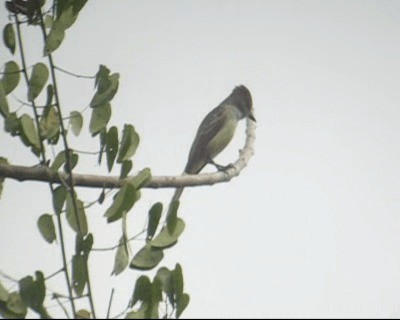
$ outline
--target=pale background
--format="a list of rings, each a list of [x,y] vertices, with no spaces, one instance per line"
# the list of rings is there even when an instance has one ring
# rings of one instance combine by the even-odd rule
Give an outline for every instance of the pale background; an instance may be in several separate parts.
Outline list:
[[[254,156],[240,176],[227,184],[186,190],[183,196],[180,214],[188,225],[178,245],[167,251],[163,264],[172,269],[177,261],[183,266],[186,290],[192,298],[184,317],[400,317],[400,107],[400,1],[118,1],[96,0],[88,3],[55,56],[56,65],[81,74],[95,74],[100,63],[121,74],[119,91],[113,102],[112,124],[132,123],[141,136],[141,144],[134,160],[135,170],[150,166],[154,175],[179,174],[182,170],[197,127],[204,115],[229,94],[235,85],[244,84],[252,91],[257,122],[257,137]],[[47,185],[38,183],[19,183],[7,180],[0,204],[0,239],[2,256],[0,270],[18,279],[39,269],[49,274],[61,267],[58,246],[46,244],[35,227],[37,218],[52,209]],[[118,277],[109,278],[114,258],[114,253],[93,253],[90,261],[98,316],[105,316],[111,286],[117,289],[111,314],[116,314],[124,308],[132,292],[137,273],[130,269]],[[93,82],[69,77],[58,73],[64,110],[83,110],[93,94]],[[119,223],[108,225],[102,217],[105,206],[87,211],[97,247],[112,246],[118,241],[121,228]],[[129,229],[131,234],[142,227],[147,210],[157,201],[168,202],[173,190],[144,190],[141,203],[130,212]],[[14,164],[33,165],[37,163],[17,138],[12,138],[0,131],[0,154]],[[243,122],[232,145],[217,159],[222,163],[234,162],[245,138]],[[71,138],[71,144],[77,148],[96,151],[98,142],[89,138],[87,120],[80,139]],[[39,29],[25,36],[26,45],[37,52],[28,58],[32,62],[42,54]],[[104,173],[95,165],[96,157],[82,155],[79,172]],[[53,289],[64,290],[64,279],[61,275],[48,284]],[[79,193],[84,200],[95,200],[99,191],[84,190]],[[13,58],[2,46],[0,54],[2,64]],[[0,23],[3,27],[7,17],[2,3]],[[133,242],[132,251],[142,246],[142,242]],[[13,109],[20,106],[14,99],[10,99]],[[59,314],[59,308],[50,308],[51,314]],[[10,288],[16,288],[12,283],[2,280]],[[15,95],[25,100],[22,93]]]

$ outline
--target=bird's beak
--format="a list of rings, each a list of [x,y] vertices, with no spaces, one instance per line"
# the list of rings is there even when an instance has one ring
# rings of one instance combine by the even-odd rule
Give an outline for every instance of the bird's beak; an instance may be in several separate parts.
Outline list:
[[[253,111],[251,111],[248,116],[248,118],[255,122],[256,122],[256,121]]]

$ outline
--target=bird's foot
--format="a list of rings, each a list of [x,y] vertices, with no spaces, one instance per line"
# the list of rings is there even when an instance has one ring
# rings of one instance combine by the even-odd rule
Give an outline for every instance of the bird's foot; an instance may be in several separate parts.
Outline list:
[[[212,159],[208,162],[216,167],[218,171],[222,172],[227,173],[228,170],[234,168],[234,165],[232,163],[225,166],[215,163]]]

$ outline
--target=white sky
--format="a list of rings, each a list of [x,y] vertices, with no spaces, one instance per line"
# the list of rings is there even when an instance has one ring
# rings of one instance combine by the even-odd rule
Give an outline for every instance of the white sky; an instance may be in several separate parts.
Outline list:
[[[83,74],[95,74],[100,63],[121,74],[119,91],[113,102],[112,124],[132,123],[141,136],[141,143],[134,161],[136,170],[150,166],[154,175],[178,174],[182,171],[197,127],[205,114],[229,94],[235,85],[244,84],[252,91],[257,120],[257,138],[254,156],[242,174],[230,183],[188,190],[183,193],[180,214],[188,225],[178,245],[167,251],[163,264],[172,269],[177,261],[183,265],[186,290],[192,298],[184,317],[400,317],[400,170],[400,107],[400,1],[116,1],[96,0],[88,3],[55,56],[56,65]],[[62,266],[57,246],[44,243],[36,227],[36,220],[42,213],[51,211],[48,186],[37,183],[19,183],[8,180],[0,204],[2,270],[18,279],[39,269],[49,274]],[[124,308],[132,292],[137,273],[129,269],[116,279],[110,277],[115,254],[93,253],[91,258],[92,278],[98,315],[105,316],[111,286],[116,289],[112,315]],[[58,74],[65,112],[84,109],[93,94],[93,82]],[[106,207],[87,212],[97,247],[115,245],[122,229],[118,223],[107,225],[102,215]],[[141,227],[148,209],[157,201],[168,202],[173,190],[145,190],[140,204],[131,212],[129,228],[132,234]],[[0,154],[14,164],[35,165],[35,160],[17,139],[0,132]],[[217,159],[222,163],[233,162],[244,140],[244,122],[238,130],[234,143]],[[96,150],[98,141],[89,139],[87,119],[80,139],[70,138],[73,146],[80,149]],[[41,55],[39,29],[26,36],[27,47],[37,50],[30,63]],[[95,167],[95,157],[81,156],[82,164],[77,171],[99,173],[105,170]],[[79,193],[84,200],[94,200],[100,192],[84,190]],[[0,59],[2,63],[13,58],[2,48]],[[53,289],[65,283],[61,276],[50,283]],[[7,16],[1,8],[0,25],[4,26]],[[134,252],[143,244],[139,242],[131,244]],[[11,99],[15,109],[19,105]]]

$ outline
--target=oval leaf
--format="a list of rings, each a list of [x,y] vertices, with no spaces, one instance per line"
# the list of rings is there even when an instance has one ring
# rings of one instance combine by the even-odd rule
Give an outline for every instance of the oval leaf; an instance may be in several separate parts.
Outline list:
[[[13,27],[11,23],[9,23],[4,27],[3,32],[3,38],[5,46],[10,50],[13,55],[15,52],[16,41],[15,37],[15,33]]]
[[[64,186],[62,185],[61,185],[54,189],[52,193],[53,207],[56,214],[60,214],[65,202],[66,198],[66,190]]]
[[[183,294],[184,290],[184,284],[182,270],[180,264],[176,264],[175,268],[172,272],[172,276],[173,280],[174,290],[176,300],[178,303]]]
[[[21,136],[26,144],[32,147],[37,150],[40,150],[40,143],[37,130],[35,126],[34,121],[28,114],[23,114],[20,119],[21,129],[22,133]]]
[[[106,135],[106,142],[105,140],[106,146],[107,166],[109,172],[111,171],[115,161],[118,151],[119,146],[118,135],[118,129],[114,126],[108,130],[108,131]]]
[[[80,309],[80,310],[76,312],[76,319],[91,319],[91,315],[90,312],[84,309]]]
[[[40,93],[45,85],[47,81],[49,76],[49,72],[48,69],[45,64],[41,63],[36,63],[33,67],[32,73],[29,82],[28,97],[28,101],[32,102]]]
[[[81,234],[82,235],[86,235],[88,232],[88,227],[83,202],[78,199],[75,198],[75,200],[77,212],[75,212],[75,208],[74,204],[73,199],[70,193],[67,193],[66,200],[66,214],[67,220],[72,229],[76,232]]]
[[[54,107],[50,107],[46,115],[41,119],[40,123],[41,129],[41,133],[42,137],[44,137],[49,140],[55,137],[59,134],[60,130],[59,125],[59,119],[57,111],[58,110]]]
[[[46,290],[43,273],[37,270],[36,275],[36,281],[30,276],[25,277],[19,281],[19,288],[21,296],[24,302],[32,309],[41,315],[45,315],[46,313],[43,304],[45,298]]]
[[[50,214],[44,214],[39,217],[38,222],[38,227],[43,237],[48,243],[52,243],[56,238],[55,226],[54,225],[52,217]]]
[[[13,91],[17,86],[19,82],[20,78],[20,72],[18,64],[13,61],[10,61],[5,64],[4,75],[2,79],[2,81],[5,93],[7,95]]]
[[[150,279],[146,276],[142,275],[137,279],[132,297],[130,304],[131,308],[135,306],[135,305],[138,301],[149,302],[151,301],[151,283]]]
[[[130,160],[124,160],[121,165],[120,173],[120,177],[118,177],[122,180],[126,178],[130,172],[133,166],[132,161]]]
[[[134,177],[129,179],[128,181],[134,185],[137,190],[138,190],[151,179],[151,172],[149,168],[145,168],[138,172]]]
[[[7,118],[9,114],[9,108],[7,100],[5,91],[4,86],[2,81],[0,81],[0,112],[3,116],[3,117]]]
[[[148,240],[152,239],[157,229],[162,213],[163,206],[160,202],[156,202],[151,208],[149,212],[148,222],[147,233],[147,238]]]
[[[75,292],[78,296],[82,296],[85,286],[87,282],[87,257],[82,255],[74,255],[72,259],[72,278],[73,282],[72,284]]]
[[[159,248],[167,248],[173,246],[177,241],[179,237],[182,233],[184,231],[185,225],[184,221],[182,219],[178,218],[174,232],[171,235],[168,230],[168,227],[164,226],[160,232],[150,243],[152,247]]]
[[[173,280],[172,273],[168,268],[164,267],[162,267],[157,271],[156,278],[160,281],[162,290],[164,291],[172,305],[175,303],[174,292]]]
[[[164,256],[163,251],[159,249],[153,248],[149,245],[147,245],[141,249],[135,256],[132,260],[130,264],[130,268],[134,269],[143,270],[149,270],[157,266]]]
[[[112,273],[112,274],[119,275],[121,272],[125,270],[129,263],[129,255],[126,238],[124,236],[120,239],[118,248],[116,254],[114,263],[114,267]]]
[[[104,76],[100,78],[101,80],[98,84],[98,89],[91,101],[90,105],[92,108],[96,108],[104,104],[106,104],[110,102],[115,95],[118,89],[119,81],[119,75],[118,73],[114,73],[105,79]]]
[[[80,112],[76,111],[72,111],[70,114],[70,117],[69,122],[71,126],[71,129],[73,133],[75,136],[79,136],[80,133],[83,125],[83,118]]]
[[[121,141],[121,145],[119,151],[117,162],[120,163],[125,160],[129,160],[134,154],[135,153],[140,141],[139,135],[136,132],[133,126],[125,124],[124,127]]]
[[[51,53],[57,49],[61,44],[65,36],[65,30],[62,24],[58,23],[53,23],[53,25],[47,38],[47,40],[44,49],[44,55]]]
[[[90,134],[91,133],[93,137],[105,129],[111,117],[111,106],[109,103],[105,103],[105,104],[93,109],[89,125]]]
[[[181,298],[177,303],[176,310],[176,317],[179,318],[188,305],[190,301],[190,297],[188,294],[184,293]]]
[[[140,196],[133,185],[128,182],[124,182],[124,183],[114,198],[113,202],[107,210],[104,215],[109,223],[117,220],[122,218],[123,214],[129,212],[129,211],[137,200],[138,200]]]

